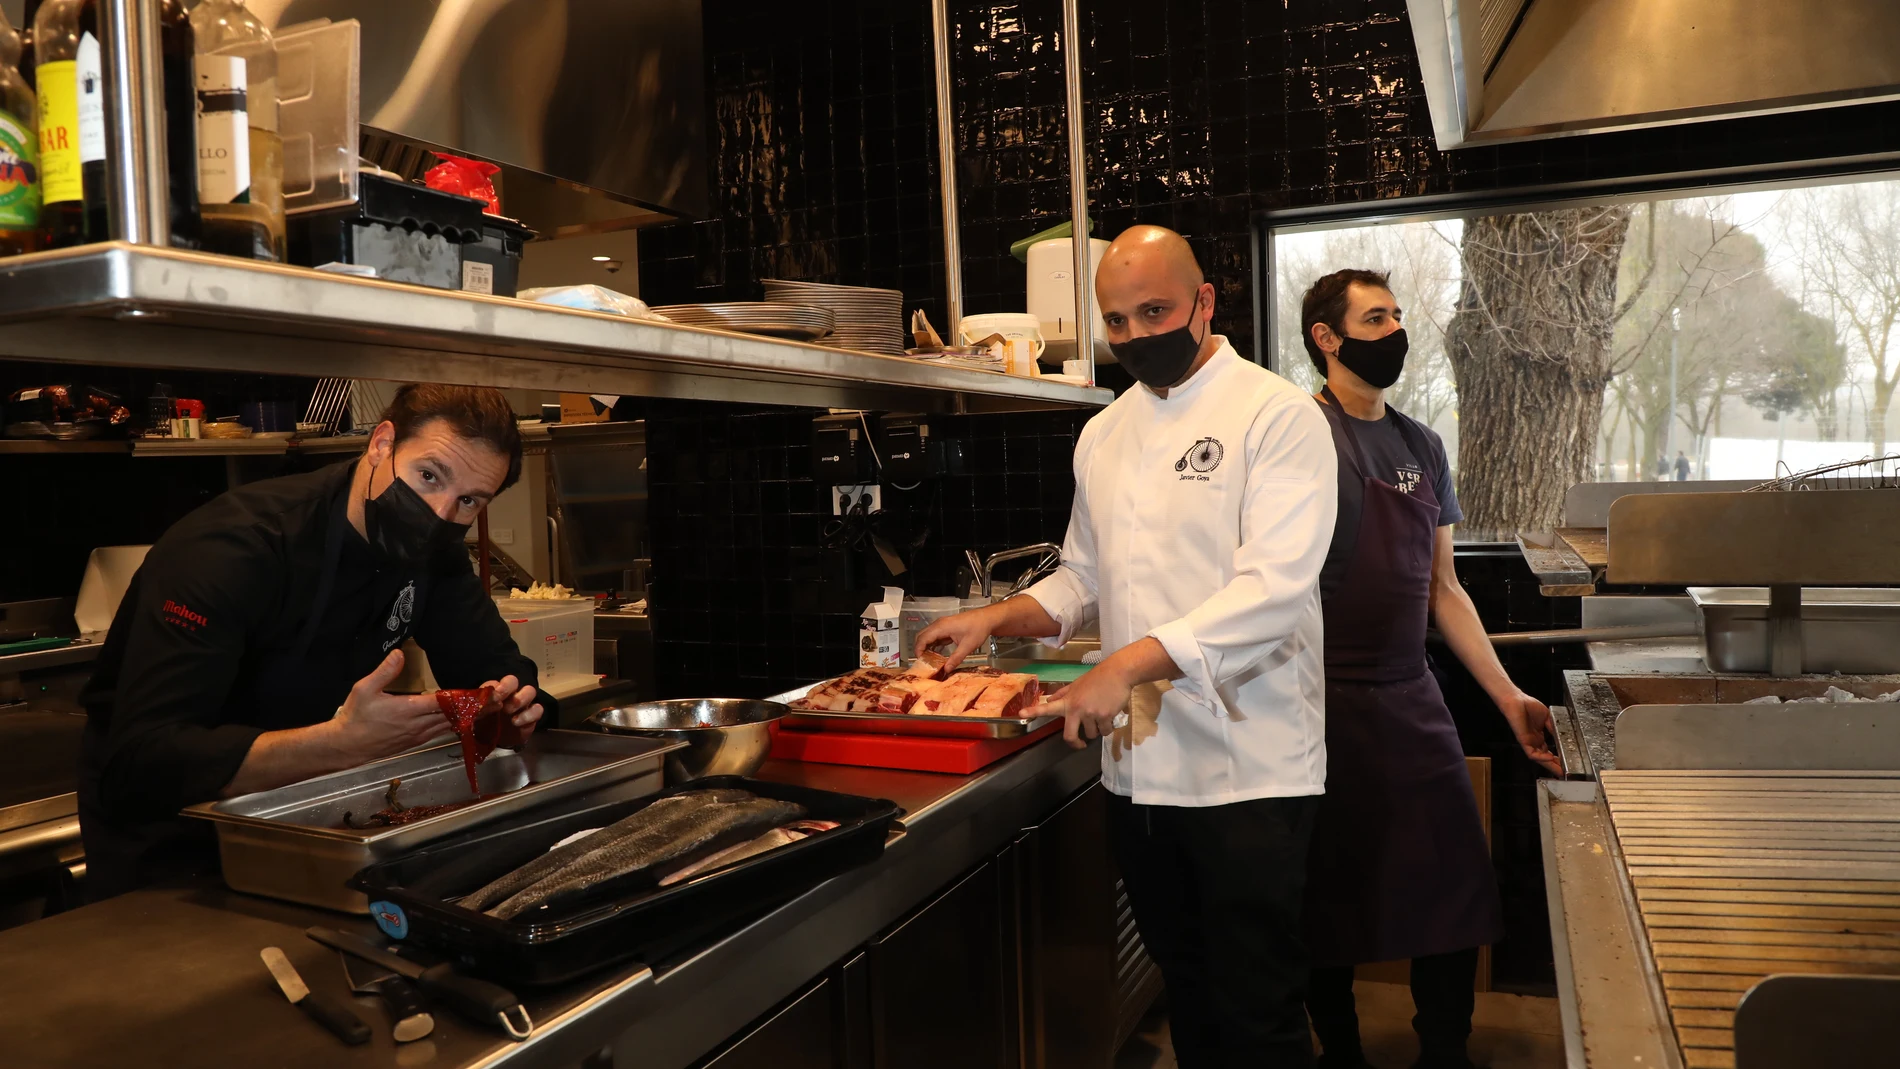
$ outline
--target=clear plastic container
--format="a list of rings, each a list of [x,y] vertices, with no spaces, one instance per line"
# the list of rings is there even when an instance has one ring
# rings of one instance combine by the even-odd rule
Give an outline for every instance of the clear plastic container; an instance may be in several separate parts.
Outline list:
[[[521,653],[536,662],[544,679],[557,674],[591,674],[593,669],[594,600],[590,598],[559,600],[494,598],[497,608],[509,628]]]
[[[355,203],[359,190],[360,24],[352,19],[279,34],[275,39],[283,178],[282,195],[286,210],[293,213]]]
[[[906,664],[914,661],[916,654],[916,637],[936,621],[956,614],[960,609],[959,599],[952,597],[927,597],[904,601],[900,615],[901,657]]]

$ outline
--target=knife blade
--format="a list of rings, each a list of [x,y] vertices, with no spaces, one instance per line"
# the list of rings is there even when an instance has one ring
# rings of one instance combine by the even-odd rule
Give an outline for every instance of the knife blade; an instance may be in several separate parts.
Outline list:
[[[314,941],[412,980],[425,994],[442,1000],[458,1012],[478,1023],[496,1024],[514,1040],[523,1040],[532,1034],[533,1024],[528,1012],[516,996],[500,986],[458,973],[448,962],[426,967],[390,952],[358,936],[337,930],[314,926],[306,929],[306,935]]]
[[[399,1043],[411,1042],[429,1035],[434,1030],[433,1016],[426,1010],[421,993],[411,981],[394,973],[380,970],[368,979],[359,979],[358,970],[352,968],[350,956],[339,951],[338,957],[353,994],[376,996],[384,1005],[393,1024],[392,1037]]]
[[[260,952],[260,956],[279,988],[290,1002],[338,1038],[350,1045],[361,1045],[371,1038],[371,1030],[352,1012],[334,1000],[311,992],[282,950],[276,947],[265,947]]]

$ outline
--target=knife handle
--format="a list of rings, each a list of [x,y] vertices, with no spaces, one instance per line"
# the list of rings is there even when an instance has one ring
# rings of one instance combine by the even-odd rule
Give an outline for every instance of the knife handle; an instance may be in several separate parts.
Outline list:
[[[338,1002],[326,996],[311,992],[296,1004],[305,1013],[346,1044],[358,1045],[369,1042],[372,1033],[369,1027],[351,1011]]]
[[[438,998],[473,1021],[497,1025],[517,1040],[526,1038],[533,1028],[525,1009],[516,995],[501,986],[457,973],[451,964],[445,962],[423,970],[416,978],[417,985],[428,995]],[[515,1024],[513,1018],[520,1018],[521,1026]]]
[[[366,990],[371,991],[379,997],[388,1011],[399,1042],[407,1041],[403,1034],[420,1027],[420,1019],[429,1016],[422,994],[412,982],[399,976],[392,975],[366,986]],[[427,1034],[425,1030],[418,1034]]]

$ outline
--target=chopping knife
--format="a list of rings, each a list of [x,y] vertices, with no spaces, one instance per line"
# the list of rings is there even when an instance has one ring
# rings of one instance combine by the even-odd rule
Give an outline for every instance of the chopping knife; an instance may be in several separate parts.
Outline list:
[[[426,967],[383,949],[362,938],[346,932],[314,926],[306,929],[306,935],[316,942],[391,971],[414,982],[425,994],[441,1000],[470,1019],[482,1023],[497,1023],[511,1037],[519,1041],[532,1034],[533,1025],[527,1010],[513,993],[492,983],[459,974],[446,962]]]
[[[336,1001],[310,991],[280,948],[267,946],[260,951],[260,956],[279,987],[290,1002],[348,1045],[360,1045],[371,1039],[371,1030],[351,1011]]]
[[[367,980],[360,980],[349,955],[338,952],[346,979],[354,993],[376,996],[383,1002],[393,1023],[392,1036],[397,1043],[410,1042],[431,1034],[434,1026],[433,1016],[426,1011],[421,993],[411,981],[392,972],[382,972]]]

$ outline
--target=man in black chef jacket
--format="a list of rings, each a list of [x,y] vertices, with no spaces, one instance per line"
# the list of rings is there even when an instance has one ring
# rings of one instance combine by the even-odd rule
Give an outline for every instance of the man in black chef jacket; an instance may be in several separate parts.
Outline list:
[[[1339,514],[1320,579],[1325,631],[1327,784],[1313,832],[1306,889],[1306,927],[1312,965],[1307,1007],[1323,1049],[1321,1069],[1370,1069],[1362,1055],[1353,995],[1355,965],[1409,958],[1421,1054],[1415,1069],[1472,1069],[1466,1053],[1479,948],[1503,935],[1498,890],[1457,730],[1430,667],[1425,646],[1428,619],[1505,717],[1528,758],[1556,772],[1560,770],[1548,746],[1549,711],[1513,683],[1497,658],[1478,614],[1454,573],[1452,525],[1462,519],[1443,444],[1436,433],[1387,405],[1383,395],[1401,374],[1408,346],[1397,301],[1382,274],[1349,269],[1320,278],[1302,300],[1303,342],[1326,383],[1319,396],[1339,457]]]
[[[543,715],[534,661],[522,656],[468,560],[462,537],[483,508],[520,475],[521,443],[510,406],[494,389],[412,384],[400,388],[358,462],[246,485],[221,496],[176,523],[154,545],[125,593],[82,699],[90,714],[80,761],[79,806],[91,898],[105,898],[166,877],[209,870],[215,857],[206,825],[176,816],[183,806],[277,787],[387,757],[441,734],[447,726],[431,695],[391,695],[384,690],[403,670],[402,641],[415,637],[443,687],[494,686],[503,713],[527,730]]]

